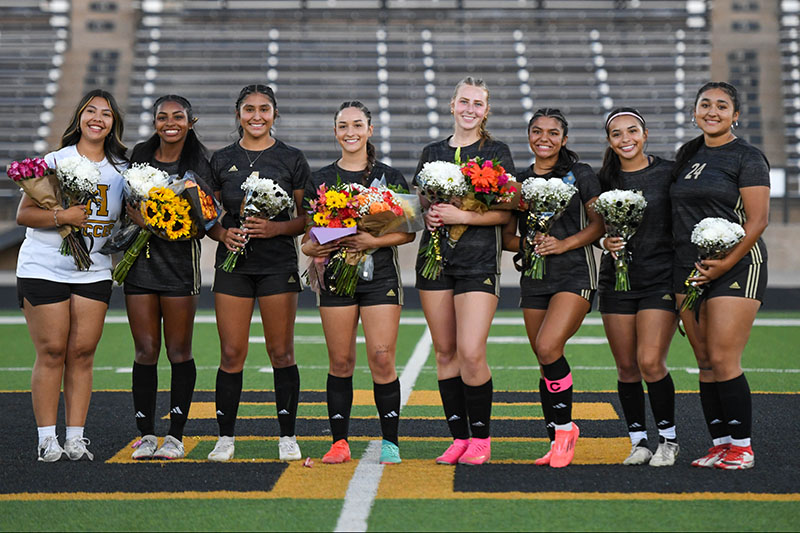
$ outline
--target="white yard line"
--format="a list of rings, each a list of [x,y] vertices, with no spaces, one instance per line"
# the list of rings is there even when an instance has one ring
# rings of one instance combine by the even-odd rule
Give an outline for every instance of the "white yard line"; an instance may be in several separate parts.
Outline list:
[[[340,516],[334,531],[366,532],[368,519],[378,490],[384,467],[379,463],[381,444],[379,440],[370,441],[364,454],[361,458],[348,487]],[[401,409],[406,405],[417,379],[429,356],[432,343],[429,330],[427,328],[419,340],[409,360],[399,378],[401,390]]]

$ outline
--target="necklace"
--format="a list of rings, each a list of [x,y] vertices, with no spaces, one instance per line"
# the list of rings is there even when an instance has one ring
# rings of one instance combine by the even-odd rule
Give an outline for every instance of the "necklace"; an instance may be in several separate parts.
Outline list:
[[[261,150],[255,158],[255,159],[251,160],[249,156],[248,150],[244,149],[241,145],[237,143],[239,146],[243,151],[249,163],[249,168],[253,168],[254,164],[269,147],[265,148],[266,149]]]

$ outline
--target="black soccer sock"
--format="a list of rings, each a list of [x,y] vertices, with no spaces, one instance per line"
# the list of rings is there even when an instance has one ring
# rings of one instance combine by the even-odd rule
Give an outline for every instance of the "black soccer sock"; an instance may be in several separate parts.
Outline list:
[[[618,394],[629,433],[638,432],[646,432],[645,409],[645,399],[643,386],[641,380],[633,383],[623,382],[618,380]]]
[[[348,438],[350,416],[353,399],[353,391],[352,376],[343,378],[334,376],[329,374],[327,380],[327,404],[329,419],[333,441],[336,442],[339,440]]]
[[[300,389],[300,378],[297,365],[283,368],[273,368],[276,407],[281,436],[295,436],[295,431],[296,419]]]
[[[724,421],[724,416],[716,382],[701,382],[699,384],[700,398],[705,420],[712,440],[718,439],[731,436],[727,425]]]
[[[469,439],[470,435],[468,423],[468,419],[464,388],[465,386],[460,376],[437,381],[439,389],[444,412],[451,435],[455,439]]]
[[[467,409],[471,432],[474,438],[484,439],[489,438],[490,434],[491,412],[492,407],[493,385],[491,377],[487,382],[478,386],[472,386],[464,384],[465,397]]]
[[[171,378],[170,417],[170,426],[168,434],[181,441],[184,427],[188,418],[191,403],[196,381],[196,367],[194,358],[184,362],[171,364],[172,373]]]
[[[548,437],[552,444],[555,439],[555,427],[554,416],[549,392],[547,389],[546,383],[543,377],[540,377],[539,384],[540,401]]]
[[[142,436],[155,434],[154,422],[156,406],[158,374],[157,373],[157,364],[151,365],[145,365],[134,362],[132,369],[132,392],[136,424],[139,431]]]
[[[377,409],[380,422],[383,439],[398,445],[399,441],[399,417],[401,398],[401,392],[399,379],[395,379],[394,381],[384,384],[373,383],[374,400]]]
[[[233,437],[242,388],[243,378],[243,372],[233,373],[228,373],[219,368],[216,380],[216,391],[215,398],[217,419],[219,426],[219,436],[226,436]]]
[[[541,367],[549,394],[551,407],[553,411],[554,421],[555,425],[564,425],[572,422],[572,395],[573,391],[572,378],[569,365],[563,354],[559,359],[548,365],[542,364]]]
[[[671,374],[667,373],[665,377],[658,381],[650,383],[647,383],[649,400],[652,413],[660,433],[670,429],[669,433],[674,432],[675,422],[675,389]],[[675,439],[674,435],[670,440]]]
[[[738,440],[750,438],[752,425],[752,409],[751,394],[748,382],[744,374],[727,381],[717,382],[719,397],[727,426],[732,439]]]

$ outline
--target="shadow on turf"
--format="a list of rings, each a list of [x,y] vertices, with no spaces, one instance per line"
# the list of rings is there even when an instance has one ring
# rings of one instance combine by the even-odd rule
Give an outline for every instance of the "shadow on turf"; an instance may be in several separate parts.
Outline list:
[[[800,395],[776,394],[755,394],[753,398],[756,467],[750,471],[735,472],[690,468],[691,460],[703,454],[708,446],[708,436],[702,420],[699,401],[695,394],[677,394],[678,432],[681,450],[676,466],[670,468],[626,467],[619,465],[573,465],[562,470],[525,464],[492,464],[481,467],[457,467],[453,489],[457,492],[654,492],[658,493],[711,492],[796,493],[795,477],[800,468],[800,461],[789,444],[800,441],[800,426],[788,423],[800,409]],[[3,472],[0,493],[100,492],[245,491],[270,491],[286,468],[285,464],[276,462],[216,464],[208,463],[163,463],[109,464],[105,463],[136,436],[129,392],[95,392],[87,423],[87,435],[92,441],[90,448],[95,454],[95,461],[75,463],[66,460],[53,464],[37,463],[35,452],[36,433],[28,393],[0,393],[6,421],[4,437],[0,442],[0,466]],[[494,420],[491,433],[496,437],[546,437],[542,421]],[[448,436],[444,421],[403,418],[401,422],[401,438]],[[625,434],[622,420],[579,420],[583,437],[619,437]],[[277,420],[273,419],[239,419],[236,430],[239,435],[277,435]],[[327,421],[300,418],[297,429],[299,437],[329,434]],[[362,420],[351,420],[351,436],[379,436],[378,419]],[[216,420],[189,420],[186,435],[217,435]],[[575,393],[575,401],[611,402],[620,414],[616,393]],[[505,402],[538,402],[538,393],[497,392],[495,400]],[[271,392],[244,391],[242,401],[272,402],[274,397]],[[303,392],[300,401],[324,401],[324,392]],[[213,392],[199,391],[194,396],[196,401],[213,401]],[[159,393],[159,412],[167,410],[168,393]],[[168,421],[159,420],[159,434],[166,432]],[[648,420],[652,440],[654,424]],[[440,443],[430,443],[438,451]],[[63,433],[62,417],[58,426]]]

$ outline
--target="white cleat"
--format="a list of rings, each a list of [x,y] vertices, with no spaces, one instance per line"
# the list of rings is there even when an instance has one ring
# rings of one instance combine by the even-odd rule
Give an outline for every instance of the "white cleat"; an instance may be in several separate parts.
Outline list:
[[[279,457],[281,461],[293,461],[302,459],[302,455],[299,446],[296,441],[296,436],[281,436],[278,443],[279,451]]]
[[[231,460],[234,456],[234,437],[224,436],[220,436],[213,450],[208,454],[208,460],[214,462],[225,462]]]

